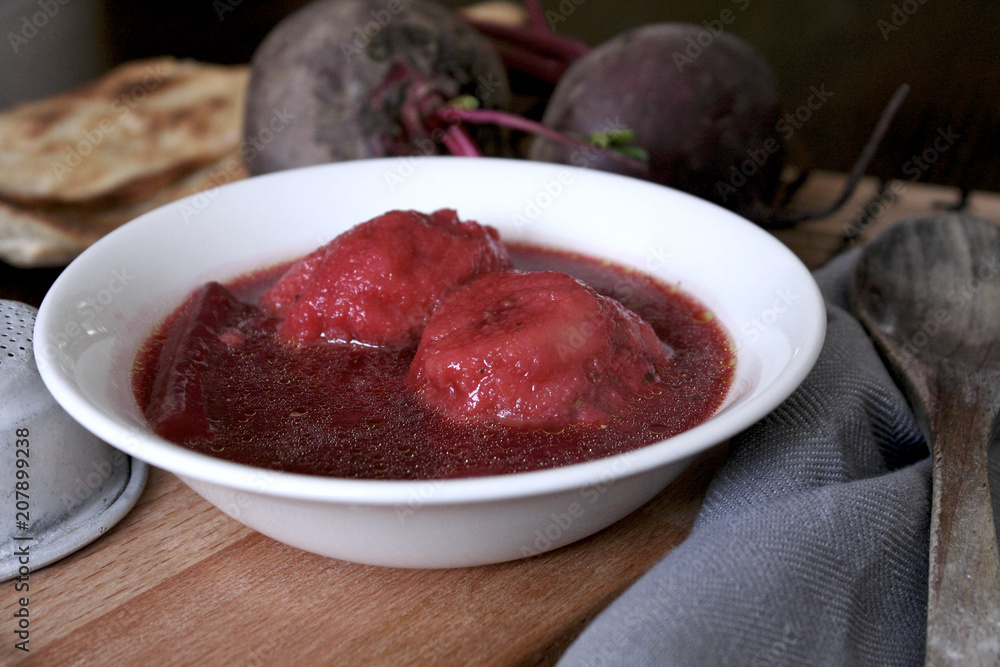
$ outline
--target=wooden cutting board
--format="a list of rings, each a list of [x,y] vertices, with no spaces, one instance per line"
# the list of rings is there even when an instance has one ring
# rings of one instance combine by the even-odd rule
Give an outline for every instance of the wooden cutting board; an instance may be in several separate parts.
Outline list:
[[[557,551],[529,559],[485,567],[432,571],[389,569],[341,562],[304,553],[255,533],[215,509],[169,473],[154,469],[140,503],[122,522],[91,545],[57,563],[30,574],[30,592],[15,593],[13,581],[4,583],[0,663],[20,661],[48,665],[176,664],[263,665],[551,665],[583,627],[615,597],[685,538],[696,516],[709,481],[726,454],[724,443],[705,454],[668,488],[640,510],[597,535]],[[862,241],[895,219],[959,202],[957,190],[900,182],[881,195],[876,182],[868,180],[838,215],[775,234],[814,269],[842,247],[845,234],[860,229]],[[839,174],[814,173],[793,204],[809,208],[834,196],[842,180]],[[13,614],[21,596],[29,597],[30,623],[29,654],[15,649]],[[1000,194],[973,193],[968,211],[1000,223]]]

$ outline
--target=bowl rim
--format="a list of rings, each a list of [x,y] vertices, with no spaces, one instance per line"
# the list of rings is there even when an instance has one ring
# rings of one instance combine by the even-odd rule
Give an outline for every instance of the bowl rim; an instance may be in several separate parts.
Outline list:
[[[721,443],[768,415],[800,385],[819,357],[826,331],[825,301],[810,271],[790,249],[770,234],[728,210],[687,193],[653,183],[588,168],[507,158],[475,158],[477,165],[502,164],[541,170],[555,169],[587,173],[587,178],[616,179],[671,192],[721,216],[752,226],[772,252],[783,255],[802,280],[803,302],[810,309],[804,324],[804,335],[778,376],[756,396],[684,432],[628,452],[574,464],[524,472],[464,478],[393,480],[334,478],[266,469],[216,458],[183,447],[108,414],[86,397],[75,381],[53,358],[36,348],[36,362],[45,385],[65,411],[94,434],[129,455],[181,477],[248,493],[307,501],[355,503],[390,506],[411,505],[416,498],[421,506],[491,502],[570,491],[631,476],[692,457]],[[154,224],[163,211],[185,205],[201,193],[166,204],[142,215],[98,240],[61,272],[42,301],[36,321],[34,335],[36,340],[55,328],[56,302],[88,261],[147,225]],[[288,179],[303,171],[349,169],[360,164],[398,162],[412,158],[373,158],[290,169],[218,186],[212,190],[244,188],[269,180]],[[467,168],[469,158],[444,156],[421,157],[421,164],[460,162]]]

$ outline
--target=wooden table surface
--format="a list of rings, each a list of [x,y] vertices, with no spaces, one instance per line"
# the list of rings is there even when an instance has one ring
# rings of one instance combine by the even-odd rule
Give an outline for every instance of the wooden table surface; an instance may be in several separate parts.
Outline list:
[[[555,552],[500,565],[448,570],[405,570],[359,565],[320,557],[291,548],[254,532],[209,505],[170,473],[152,468],[149,483],[134,510],[114,528],[84,549],[30,575],[30,653],[15,650],[13,614],[20,596],[12,582],[3,582],[0,664],[85,665],[165,664],[232,665],[549,665],[604,606],[686,537],[708,484],[725,455],[724,443],[702,456],[683,475],[647,505],[605,531]],[[880,192],[877,183],[867,179],[839,214],[775,233],[813,269],[844,247],[844,238],[859,230],[861,242],[894,220],[958,203],[956,190],[901,181]],[[36,303],[57,272],[1,268],[0,296]],[[792,203],[803,208],[827,201],[840,186],[839,174],[814,172]],[[973,192],[967,211],[1000,222],[1000,195]]]

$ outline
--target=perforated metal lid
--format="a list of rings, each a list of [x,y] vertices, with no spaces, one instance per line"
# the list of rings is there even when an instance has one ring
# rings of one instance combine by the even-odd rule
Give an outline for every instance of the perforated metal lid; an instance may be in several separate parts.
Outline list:
[[[0,367],[10,367],[23,366],[30,362],[33,366],[33,357],[30,348],[35,315],[34,309],[25,304],[17,302],[0,300],[0,325],[2,329],[0,333]]]
[[[147,467],[101,441],[73,420],[52,398],[38,374],[32,341],[36,310],[29,305],[0,299],[0,432],[2,436],[1,487],[6,509],[3,532],[0,536],[0,581],[49,564],[91,542],[120,520],[134,504],[145,485]]]

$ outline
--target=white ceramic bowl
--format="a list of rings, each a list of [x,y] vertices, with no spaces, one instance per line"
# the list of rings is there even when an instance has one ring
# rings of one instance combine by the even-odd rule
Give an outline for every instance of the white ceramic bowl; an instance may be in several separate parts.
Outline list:
[[[41,305],[35,331],[36,360],[44,382],[65,410],[93,433],[128,454],[178,475],[203,497],[234,518],[275,539],[315,553],[362,563],[407,567],[456,567],[518,559],[565,545],[600,530],[640,507],[673,480],[695,456],[763,418],[798,386],[817,358],[826,328],[822,298],[809,272],[789,250],[757,226],[700,199],[657,185],[592,170],[533,162],[476,158],[401,158],[347,162],[277,173],[231,184],[154,210],[102,239],[65,269]],[[152,435],[130,392],[130,364],[151,328],[197,286],[208,280],[227,280],[254,269],[306,253],[351,226],[392,209],[430,210],[455,207],[461,217],[496,226],[506,239],[567,248],[629,265],[680,285],[711,308],[733,336],[738,349],[737,378],[724,408],[707,422],[684,433],[624,455],[542,471],[471,479],[414,481],[366,481],[323,478],[258,469],[201,455]]]

